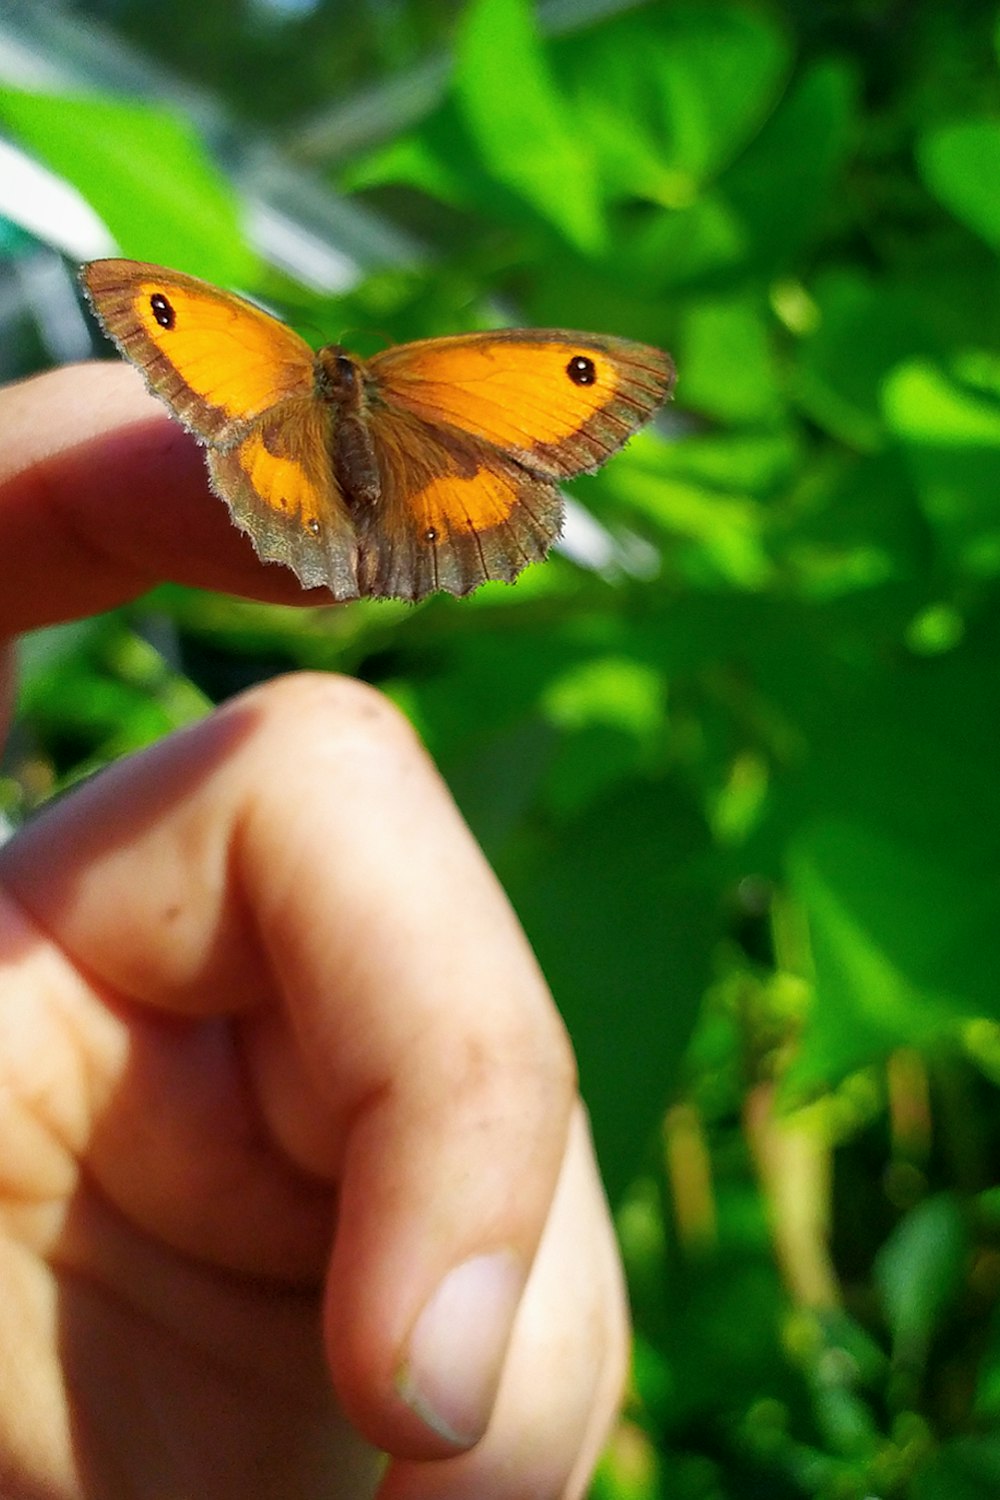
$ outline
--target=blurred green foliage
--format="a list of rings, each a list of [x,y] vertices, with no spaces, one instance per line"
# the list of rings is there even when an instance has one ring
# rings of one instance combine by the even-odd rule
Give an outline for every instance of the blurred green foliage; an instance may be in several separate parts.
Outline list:
[[[300,665],[360,673],[392,695],[417,724],[516,903],[572,1031],[632,1282],[638,1337],[632,1407],[596,1483],[600,1500],[913,1497],[964,1500],[1000,1489],[1000,856],[1000,25],[995,4],[873,1],[839,4],[646,3],[543,43],[527,0],[474,0],[456,13],[448,94],[411,132],[341,166],[339,183],[423,235],[424,261],[375,274],[338,302],[322,304],[257,267],[236,230],[237,205],[187,127],[136,102],[0,97],[0,119],[95,202],[126,253],[267,292],[307,329],[368,328],[400,339],[509,320],[606,330],[669,346],[681,371],[675,408],[602,473],[574,489],[611,535],[603,565],[589,570],[559,555],[517,583],[413,608],[365,603],[336,612],[279,610],[164,588],[139,609],[43,637],[26,653],[21,726],[4,793],[10,807],[180,723],[248,681]],[[426,33],[433,8],[412,6],[411,40]]]

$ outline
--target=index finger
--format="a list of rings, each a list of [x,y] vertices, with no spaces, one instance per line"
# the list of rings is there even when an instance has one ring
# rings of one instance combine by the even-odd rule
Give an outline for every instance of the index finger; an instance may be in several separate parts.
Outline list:
[[[260,563],[249,540],[230,523],[224,506],[211,494],[199,446],[145,389],[137,371],[116,362],[95,362],[55,370],[0,391],[0,637],[115,607],[168,580],[274,602],[318,604],[331,601],[325,589],[303,590],[289,570]]]

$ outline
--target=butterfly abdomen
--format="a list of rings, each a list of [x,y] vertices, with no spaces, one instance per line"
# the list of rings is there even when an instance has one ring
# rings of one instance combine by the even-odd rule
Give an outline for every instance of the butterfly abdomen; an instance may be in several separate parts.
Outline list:
[[[317,392],[334,409],[331,458],[335,477],[351,510],[374,506],[380,498],[381,488],[376,451],[365,408],[366,398],[362,373],[354,359],[338,346],[330,344],[317,354]]]

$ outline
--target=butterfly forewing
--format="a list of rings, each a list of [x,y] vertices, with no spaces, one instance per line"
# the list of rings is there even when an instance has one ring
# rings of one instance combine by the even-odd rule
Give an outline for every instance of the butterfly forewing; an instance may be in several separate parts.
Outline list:
[[[314,352],[294,331],[249,302],[193,278],[151,264],[114,259],[92,262],[83,269],[82,282],[99,321],[124,355],[140,368],[150,388],[203,443],[224,444],[260,415],[292,396],[310,397],[315,383]]]
[[[381,397],[432,423],[445,423],[489,443],[540,475],[565,478],[595,469],[622,446],[668,396],[676,379],[671,359],[656,348],[632,341],[559,330],[501,330],[494,332],[423,341],[386,350],[368,363]]]

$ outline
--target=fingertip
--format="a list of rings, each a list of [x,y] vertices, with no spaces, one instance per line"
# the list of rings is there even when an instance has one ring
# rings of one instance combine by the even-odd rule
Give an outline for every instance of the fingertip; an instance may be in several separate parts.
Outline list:
[[[468,1451],[483,1438],[490,1422],[526,1278],[524,1258],[512,1250],[500,1249],[473,1255],[448,1271],[427,1299],[394,1360],[383,1371],[367,1372],[336,1347],[330,1356],[341,1398],[369,1439],[396,1456],[427,1459]]]
[[[127,601],[165,580],[222,590],[266,601],[312,605],[333,603],[326,589],[304,590],[289,569],[260,562],[249,539],[231,523],[225,505],[210,491],[202,449],[146,390],[136,370],[114,361],[97,361],[50,371],[0,391],[0,636],[96,612]]]
[[[419,1313],[397,1368],[395,1387],[407,1406],[436,1434],[459,1450],[470,1448],[483,1437],[490,1419],[517,1310],[525,1285],[525,1269],[519,1256],[512,1251],[500,1250],[472,1256],[448,1272]]]

